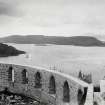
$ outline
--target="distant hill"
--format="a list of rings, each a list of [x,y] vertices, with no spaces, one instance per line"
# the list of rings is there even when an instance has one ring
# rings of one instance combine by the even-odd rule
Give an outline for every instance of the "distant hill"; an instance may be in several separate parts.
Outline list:
[[[103,46],[101,47],[105,46],[105,43],[102,41],[101,41],[94,37],[90,36],[81,36],[65,37],[51,36],[35,35],[29,35],[25,36],[13,35],[15,36],[10,36],[2,38],[0,38],[0,42],[5,43],[10,43],[25,44],[49,44],[64,45],[68,45],[83,46]]]
[[[20,54],[24,54],[26,52],[18,50],[15,48],[11,46],[9,46],[5,44],[0,43],[0,57],[5,57],[12,56],[16,56]]]

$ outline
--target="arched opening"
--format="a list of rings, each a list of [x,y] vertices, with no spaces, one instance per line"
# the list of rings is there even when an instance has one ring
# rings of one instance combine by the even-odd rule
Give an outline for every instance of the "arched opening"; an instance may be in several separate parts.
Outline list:
[[[78,91],[77,97],[78,101],[78,105],[84,105],[86,99],[87,89],[88,88],[84,88],[84,93],[80,88]]]
[[[94,92],[100,92],[100,86],[94,86],[93,88]]]
[[[24,84],[28,84],[28,74],[26,69],[25,68],[22,72],[22,83]]]
[[[40,72],[37,72],[35,75],[35,88],[41,88],[42,86],[41,80],[41,76]]]
[[[8,81],[14,82],[14,70],[11,65],[8,70]]]
[[[69,86],[67,81],[64,82],[63,91],[63,101],[66,102],[70,102],[70,91]]]
[[[78,99],[77,97],[78,101],[78,105],[82,105],[81,102],[83,96],[83,92],[80,88],[78,91],[78,96],[77,94]]]
[[[52,76],[50,77],[49,86],[49,93],[51,94],[55,94],[56,92],[56,87],[55,80],[54,76]]]

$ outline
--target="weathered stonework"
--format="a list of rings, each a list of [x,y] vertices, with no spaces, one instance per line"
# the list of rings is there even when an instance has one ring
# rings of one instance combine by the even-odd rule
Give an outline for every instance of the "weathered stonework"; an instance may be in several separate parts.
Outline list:
[[[45,69],[36,67],[32,67],[19,65],[11,64],[5,64],[1,63],[0,66],[0,91],[4,90],[6,88],[10,89],[8,90],[14,93],[20,93],[36,99],[39,101],[43,101],[47,103],[49,104],[47,105],[64,105],[68,103],[68,105],[79,105],[78,102],[78,90],[81,89],[81,90],[83,93],[83,94],[87,92],[84,90],[88,89],[88,84],[84,83],[84,82],[73,77],[59,72]],[[70,100],[69,102],[64,102],[63,100],[64,92],[63,94],[63,89],[64,83],[66,80],[69,86],[69,90]],[[55,79],[56,93],[54,94],[49,94],[49,81],[51,76],[53,76]],[[41,81],[42,87],[40,88],[35,88],[35,75],[38,71],[39,72],[41,76]],[[8,70],[10,66],[13,68],[14,72],[14,81],[8,81]],[[28,77],[28,84],[23,84],[22,70],[23,70],[26,69]]]

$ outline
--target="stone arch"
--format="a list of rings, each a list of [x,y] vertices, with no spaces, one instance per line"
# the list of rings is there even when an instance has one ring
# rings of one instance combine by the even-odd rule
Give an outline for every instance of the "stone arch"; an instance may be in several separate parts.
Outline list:
[[[41,88],[42,87],[42,83],[41,82],[42,78],[40,72],[36,72],[35,77],[35,88]]]
[[[66,102],[70,102],[70,91],[69,86],[67,81],[65,81],[63,87],[63,101]]]
[[[26,69],[25,69],[23,70],[22,71],[22,83],[24,84],[28,84],[28,74]]]
[[[14,70],[12,66],[10,66],[8,70],[8,81],[14,82]]]
[[[84,88],[84,92],[80,89],[78,89],[77,99],[78,103],[78,105],[84,105],[86,99],[87,89],[88,88]]]
[[[49,84],[49,93],[51,94],[55,94],[56,92],[56,85],[54,76],[53,75],[50,77]]]

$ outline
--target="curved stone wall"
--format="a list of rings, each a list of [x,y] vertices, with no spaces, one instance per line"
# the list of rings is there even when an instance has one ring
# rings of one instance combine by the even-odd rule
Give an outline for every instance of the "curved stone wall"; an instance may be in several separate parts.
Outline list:
[[[8,90],[14,93],[20,93],[36,99],[36,100],[41,101],[48,103],[48,105],[64,105],[66,104],[71,105],[83,105],[85,102],[86,96],[87,94],[88,84],[69,75],[64,74],[56,71],[44,69],[44,68],[35,67],[31,67],[26,65],[22,66],[24,65],[9,64],[5,64],[1,63],[0,66],[0,91],[4,90],[6,88],[10,89]]]

